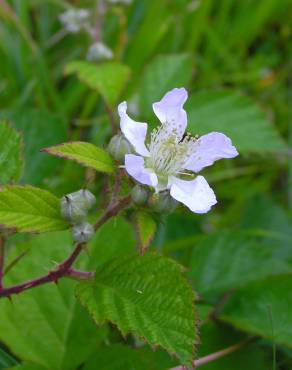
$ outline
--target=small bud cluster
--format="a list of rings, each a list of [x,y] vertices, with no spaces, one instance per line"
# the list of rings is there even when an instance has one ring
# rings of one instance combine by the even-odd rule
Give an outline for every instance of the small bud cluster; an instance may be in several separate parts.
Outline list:
[[[138,184],[134,186],[131,192],[131,197],[134,204],[138,206],[144,206],[148,205],[154,212],[162,214],[168,214],[174,211],[178,204],[176,200],[171,197],[168,190],[156,193],[151,196],[150,190],[146,187]]]
[[[71,223],[72,227],[71,231],[74,241],[81,243],[87,242],[94,234],[94,229],[92,225],[86,221],[88,212],[96,202],[95,196],[89,191],[85,189],[78,190],[79,191],[65,195],[60,199],[61,213],[62,217]]]

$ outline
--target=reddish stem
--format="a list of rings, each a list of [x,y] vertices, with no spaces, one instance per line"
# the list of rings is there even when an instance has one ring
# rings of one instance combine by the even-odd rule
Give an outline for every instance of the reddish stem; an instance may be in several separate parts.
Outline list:
[[[0,291],[2,288],[3,284],[4,269],[5,251],[5,239],[2,235],[0,238]]]
[[[13,294],[18,294],[26,290],[48,283],[53,282],[57,283],[59,279],[63,277],[67,277],[76,279],[81,280],[86,280],[90,279],[94,276],[94,272],[85,272],[73,269],[72,266],[80,254],[83,249],[85,245],[84,243],[78,243],[75,248],[71,254],[63,263],[59,264],[55,270],[50,271],[45,275],[39,278],[30,280],[25,282],[8,288],[4,288],[0,284],[0,298],[9,297]],[[111,218],[115,216],[123,209],[127,207],[130,203],[130,196],[123,198],[108,209],[100,219],[96,222],[95,226],[95,230],[97,230],[106,222]],[[0,276],[3,276],[4,260],[4,239],[0,239]]]
[[[230,354],[244,347],[252,341],[256,339],[258,337],[253,337],[238,343],[220,351],[211,354],[198,359],[193,362],[194,367],[196,368],[203,365],[207,364]],[[172,368],[168,370],[183,370],[186,368],[183,366],[179,366]]]

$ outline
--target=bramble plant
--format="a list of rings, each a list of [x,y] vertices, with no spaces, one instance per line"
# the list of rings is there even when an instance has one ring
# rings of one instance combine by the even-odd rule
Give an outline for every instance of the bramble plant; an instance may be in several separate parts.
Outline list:
[[[288,370],[292,367],[291,266],[291,190],[291,137],[285,100],[287,89],[288,70],[286,61],[291,24],[284,21],[285,6],[273,0],[255,3],[234,0],[178,1],[103,0],[87,1],[48,0],[44,1],[0,0],[0,370],[185,370],[203,366],[207,370]],[[263,113],[252,100],[257,100],[270,115]]]

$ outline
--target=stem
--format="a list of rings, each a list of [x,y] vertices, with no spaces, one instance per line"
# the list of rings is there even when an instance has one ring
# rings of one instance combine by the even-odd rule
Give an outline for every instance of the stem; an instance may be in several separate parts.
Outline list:
[[[0,284],[0,298],[9,297],[13,294],[18,294],[26,290],[48,283],[53,282],[57,283],[59,279],[63,277],[67,277],[80,280],[86,280],[90,279],[94,276],[94,272],[85,272],[73,269],[72,266],[82,251],[86,243],[78,243],[75,248],[71,254],[63,263],[59,264],[55,270],[50,271],[45,275],[39,278],[30,280],[25,282],[8,288],[4,288]],[[129,206],[131,197],[127,196],[116,203],[107,210],[106,210],[104,214],[96,223],[94,227],[96,231],[105,223],[111,218],[115,216],[123,209]],[[0,245],[0,252],[4,250],[4,240],[2,237]],[[2,254],[0,253],[0,260],[4,261],[4,252]],[[3,261],[0,265],[0,270],[3,275]],[[1,247],[3,243],[3,249]]]
[[[4,270],[5,252],[5,239],[2,235],[0,238],[0,289],[1,289],[3,285],[2,282],[3,282]]]
[[[94,229],[97,230],[105,223],[111,218],[117,215],[122,209],[126,208],[130,205],[131,199],[131,197],[130,196],[126,196],[117,202],[112,206],[109,207],[104,214],[96,223],[94,226]]]
[[[230,354],[244,347],[252,341],[256,339],[256,337],[253,337],[238,343],[220,351],[211,354],[203,357],[192,362],[195,368],[207,364]],[[170,369],[168,370],[184,370],[184,366],[178,366]]]
[[[27,255],[28,251],[29,250],[25,250],[12,261],[8,264],[4,271],[4,275],[8,273],[23,257]]]

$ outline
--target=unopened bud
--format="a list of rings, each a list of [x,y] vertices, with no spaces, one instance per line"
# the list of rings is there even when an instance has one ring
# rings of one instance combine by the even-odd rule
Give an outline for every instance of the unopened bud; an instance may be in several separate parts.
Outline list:
[[[120,134],[116,134],[118,135],[113,136],[110,141],[108,147],[108,151],[113,158],[118,161],[123,161],[125,157],[126,154],[130,154],[134,151],[131,145],[124,135]]]
[[[97,42],[93,44],[92,44],[89,49],[86,58],[89,61],[94,61],[109,60],[113,59],[113,51],[107,46],[103,43],[101,42]]]
[[[82,189],[78,191],[70,194],[68,194],[61,198],[60,204],[61,206],[61,214],[63,218],[64,218],[72,223],[80,222],[86,218],[88,210],[93,206],[96,200],[94,195],[89,191],[85,189]]]
[[[173,212],[175,208],[176,208],[178,203],[175,199],[171,197],[169,191],[163,191],[153,195],[150,201],[150,205],[153,209],[156,212],[161,213],[165,213],[167,214]]]
[[[133,201],[136,205],[141,206],[147,203],[150,194],[149,190],[145,187],[140,185],[135,185],[137,186],[134,186],[131,192],[131,197]]]
[[[73,226],[71,230],[72,234],[73,240],[78,243],[84,243],[90,240],[94,234],[94,228],[90,223],[86,222],[82,222],[79,224],[77,224]]]

